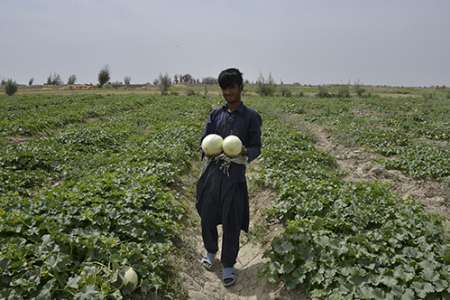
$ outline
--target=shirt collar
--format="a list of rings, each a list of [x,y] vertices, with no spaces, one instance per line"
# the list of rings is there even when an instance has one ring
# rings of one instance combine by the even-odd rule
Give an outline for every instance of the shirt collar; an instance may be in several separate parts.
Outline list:
[[[245,107],[243,102],[241,99],[241,102],[237,109],[234,111],[240,112],[238,113],[242,113],[244,111]],[[228,108],[228,103],[227,103],[225,104],[224,104],[222,108],[225,110],[229,109]]]

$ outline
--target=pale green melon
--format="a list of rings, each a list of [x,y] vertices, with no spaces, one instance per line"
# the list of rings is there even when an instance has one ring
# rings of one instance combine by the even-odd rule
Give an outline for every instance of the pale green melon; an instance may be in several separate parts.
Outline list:
[[[220,135],[214,134],[208,134],[203,140],[201,144],[201,147],[204,153],[208,156],[212,156],[220,154],[222,151],[222,147],[223,139]]]

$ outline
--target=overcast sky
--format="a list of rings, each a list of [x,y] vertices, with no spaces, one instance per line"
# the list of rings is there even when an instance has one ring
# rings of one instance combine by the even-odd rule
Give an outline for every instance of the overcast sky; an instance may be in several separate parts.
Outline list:
[[[360,82],[370,84],[418,86],[441,84],[450,85],[450,0],[327,0],[314,1],[286,0],[273,1],[255,0],[182,0],[178,1],[110,0],[0,0],[0,78],[12,78],[24,84],[33,76],[36,83],[43,83],[51,71],[59,73],[65,82],[70,74],[76,74],[79,82],[97,82],[97,72],[106,64],[110,66],[112,81],[122,81],[125,76],[130,76],[133,82],[152,82],[160,72],[170,74],[189,73],[198,78],[217,75],[225,67],[238,67],[247,79],[254,81],[261,72],[264,76],[270,72],[276,81],[308,83],[314,84]]]

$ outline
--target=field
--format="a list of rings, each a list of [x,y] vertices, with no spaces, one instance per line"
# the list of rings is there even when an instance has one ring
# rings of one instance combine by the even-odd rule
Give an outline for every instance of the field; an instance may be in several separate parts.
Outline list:
[[[247,174],[250,189],[251,223],[250,234],[241,238],[238,285],[227,290],[221,286],[220,273],[206,273],[196,262],[202,253],[199,221],[194,208],[194,189],[200,166],[199,140],[209,111],[223,102],[216,87],[205,94],[202,87],[194,87],[196,96],[184,96],[181,88],[177,95],[159,96],[156,90],[98,90],[92,91],[44,90],[22,90],[14,97],[0,96],[0,299],[184,299],[233,299],[249,297],[296,299],[448,299],[450,295],[450,240],[448,235],[450,208],[450,101],[444,92],[410,88],[371,88],[371,96],[344,98],[317,98],[315,88],[291,86],[293,97],[259,97],[250,87],[244,102],[261,113],[263,120],[263,153],[249,168]],[[132,265],[140,277],[138,287],[135,291],[121,285],[121,269]]]

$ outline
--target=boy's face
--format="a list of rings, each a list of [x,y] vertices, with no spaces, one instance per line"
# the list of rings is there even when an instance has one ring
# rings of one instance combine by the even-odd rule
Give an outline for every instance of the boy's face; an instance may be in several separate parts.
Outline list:
[[[228,103],[232,103],[240,101],[241,95],[241,90],[239,86],[235,84],[231,87],[223,88],[222,91],[223,96]]]

